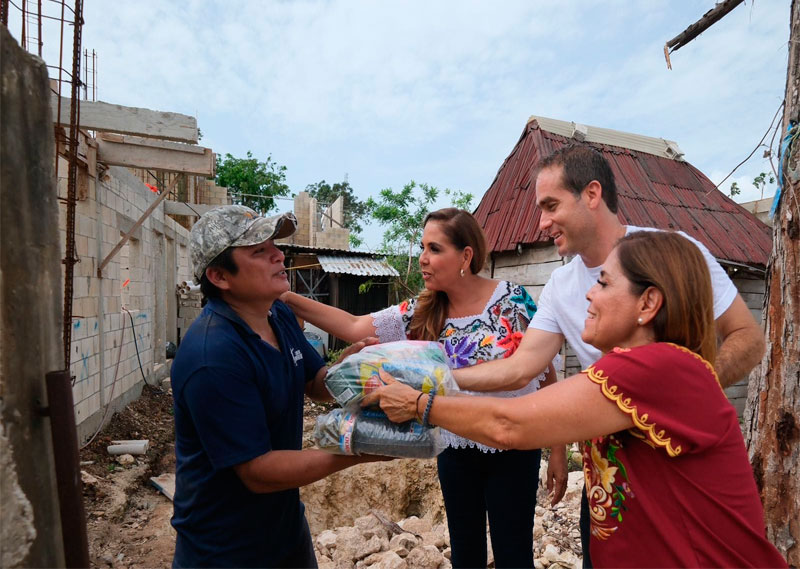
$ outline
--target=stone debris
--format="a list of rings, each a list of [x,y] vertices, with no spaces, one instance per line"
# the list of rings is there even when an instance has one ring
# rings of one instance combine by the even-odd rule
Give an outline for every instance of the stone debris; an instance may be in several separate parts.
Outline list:
[[[323,530],[314,540],[320,569],[451,569],[449,539],[446,523],[432,524],[429,519],[412,516],[396,523],[387,523],[387,517],[377,510],[369,514],[355,519],[352,525]],[[582,472],[572,472],[570,476],[567,494],[562,502],[551,508],[545,490],[539,491],[539,504],[536,509],[534,532],[534,556],[536,569],[561,569],[578,568],[582,566],[579,530],[580,493],[583,486]],[[494,559],[487,534],[489,568],[494,566]],[[403,533],[395,533],[393,528],[401,528]]]
[[[99,483],[98,479],[94,476],[83,470],[81,470],[81,479],[84,487],[96,487]]]
[[[119,464],[124,466],[133,464],[135,462],[135,458],[130,454],[123,454],[116,457],[116,460]]]

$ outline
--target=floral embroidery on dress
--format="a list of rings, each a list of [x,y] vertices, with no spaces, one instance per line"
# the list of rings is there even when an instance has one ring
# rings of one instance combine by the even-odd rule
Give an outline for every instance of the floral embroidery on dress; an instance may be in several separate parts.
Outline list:
[[[536,305],[524,287],[505,281],[500,281],[482,312],[471,316],[447,319],[439,338],[454,368],[465,367],[510,356],[517,349],[536,310]],[[416,304],[416,299],[410,299],[398,305],[372,314],[379,339],[383,342],[400,340],[407,337]],[[528,385],[519,390],[475,394],[496,397],[514,397],[535,391],[544,379],[543,374],[532,379]],[[485,452],[495,450],[443,430],[443,437],[449,446],[458,447],[476,446]]]
[[[591,522],[591,534],[601,540],[606,540],[618,529],[623,520],[623,512],[628,511],[624,501],[630,498],[636,498],[629,484],[629,480],[626,468],[616,455],[623,445],[614,434],[584,442],[583,448],[584,470],[587,496],[589,501]],[[605,448],[605,458],[601,453]]]
[[[445,342],[445,351],[450,359],[453,368],[457,368],[469,366],[470,362],[469,358],[476,349],[478,343],[474,341],[470,341],[470,336],[465,336],[454,345],[450,342]]]

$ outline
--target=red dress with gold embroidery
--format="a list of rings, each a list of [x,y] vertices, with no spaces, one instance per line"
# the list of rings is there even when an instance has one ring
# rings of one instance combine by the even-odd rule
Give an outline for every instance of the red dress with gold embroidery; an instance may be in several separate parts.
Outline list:
[[[595,567],[787,567],[786,561],[764,536],[763,512],[734,407],[729,403],[710,364],[689,350],[672,344],[658,343],[630,349],[615,349],[585,371],[607,398],[632,417],[634,428],[583,443],[584,470],[591,514],[591,556]]]

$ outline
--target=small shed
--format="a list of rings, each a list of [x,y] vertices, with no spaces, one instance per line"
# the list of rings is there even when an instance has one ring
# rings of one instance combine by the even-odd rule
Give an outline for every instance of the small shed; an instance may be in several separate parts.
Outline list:
[[[540,160],[563,146],[578,142],[590,145],[602,152],[611,165],[617,183],[619,203],[618,218],[625,224],[683,231],[702,242],[728,272],[757,321],[761,321],[766,267],[771,248],[771,229],[751,213],[720,192],[704,174],[685,160],[679,146],[673,141],[532,115],[527,123],[518,142],[504,162],[475,212],[475,216],[486,232],[491,254],[490,270],[493,277],[511,280],[525,286],[536,300],[553,270],[571,260],[559,256],[550,236],[539,228],[541,211],[536,204],[534,182],[535,169]],[[726,391],[740,413],[745,404],[747,379]],[[578,372],[578,360],[567,351],[565,373]]]
[[[388,263],[383,256],[372,253],[322,247],[314,247],[302,245],[278,243],[286,258],[285,264],[289,273],[290,286],[292,291],[329,305],[335,306],[353,314],[360,315],[383,309],[390,305],[389,295],[391,279],[398,276],[397,270]],[[331,338],[328,347],[335,349],[344,345],[339,340]],[[361,292],[362,285],[368,284],[367,290]]]

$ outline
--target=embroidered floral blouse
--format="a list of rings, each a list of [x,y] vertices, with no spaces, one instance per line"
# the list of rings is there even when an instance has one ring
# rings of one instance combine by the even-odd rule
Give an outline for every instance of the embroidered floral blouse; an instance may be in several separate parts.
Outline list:
[[[465,367],[496,359],[508,357],[515,352],[536,310],[536,305],[524,287],[505,281],[500,281],[483,311],[476,315],[447,319],[439,338],[449,357],[453,368]],[[372,314],[377,336],[381,342],[407,340],[409,329],[417,299],[411,299]],[[542,373],[533,379],[528,385],[519,390],[495,392],[464,392],[484,396],[515,397],[536,391],[545,377]],[[443,437],[449,446],[464,448],[468,446],[491,452],[495,449],[443,430]]]
[[[633,428],[583,443],[584,474],[590,507],[592,563],[597,567],[786,567],[786,562],[764,536],[763,512],[734,407],[727,401],[712,366],[696,354],[674,344],[656,343],[630,349],[617,348],[584,371],[608,399],[633,419]]]

